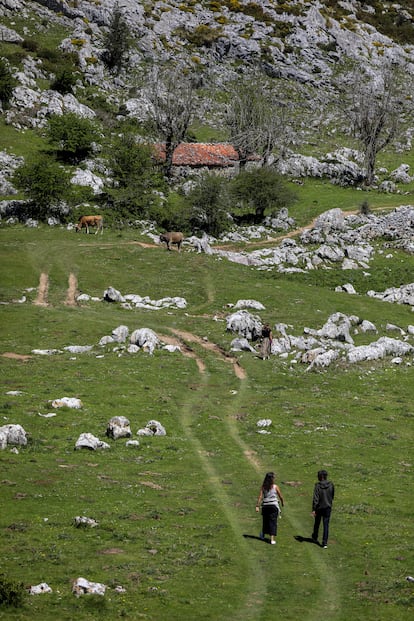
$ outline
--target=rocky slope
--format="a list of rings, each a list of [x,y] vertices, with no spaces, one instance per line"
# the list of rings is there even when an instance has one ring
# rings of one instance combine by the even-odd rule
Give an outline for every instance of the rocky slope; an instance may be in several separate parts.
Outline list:
[[[414,7],[408,2],[397,4],[382,2],[295,0],[283,2],[260,0],[253,2],[242,0],[230,0],[222,2],[182,2],[174,1],[138,2],[134,0],[123,0],[118,4],[127,22],[134,40],[125,71],[115,78],[105,68],[102,62],[103,36],[113,15],[114,0],[80,0],[69,2],[54,0],[0,0],[1,36],[4,42],[22,43],[24,39],[42,36],[52,24],[64,27],[68,33],[58,46],[62,52],[73,52],[78,56],[84,84],[94,85],[109,96],[129,100],[121,87],[128,87],[132,73],[147,63],[183,59],[213,72],[217,81],[225,81],[233,71],[258,62],[270,76],[290,77],[297,81],[326,85],[337,61],[345,56],[366,60],[374,67],[388,59],[407,62],[407,70],[414,73],[414,46],[395,41],[369,24],[376,18],[379,25],[388,19],[392,25],[400,23],[400,29],[391,32],[404,32],[411,27],[414,41]],[[34,80],[45,77],[41,63],[32,63],[29,53],[24,60],[24,69],[15,73],[23,87],[31,87],[36,91]],[[15,105],[23,106],[22,99],[30,99],[27,92],[22,96],[17,95]],[[42,107],[46,102],[36,101]]]
[[[8,62],[18,83],[14,90],[9,109],[2,111],[6,122],[19,130],[44,126],[49,115],[70,112],[89,118],[97,116],[93,100],[104,99],[115,109],[140,121],[145,120],[148,103],[145,96],[144,68],[154,64],[181,60],[205,72],[217,90],[237,73],[243,72],[248,66],[259,65],[270,77],[284,77],[303,84],[316,85],[321,93],[329,89],[329,82],[337,62],[346,57],[362,60],[374,70],[387,60],[405,64],[406,71],[414,75],[414,46],[406,41],[414,42],[414,8],[411,1],[405,0],[397,4],[381,2],[298,0],[276,1],[272,0],[178,1],[154,1],[120,0],[118,5],[128,25],[133,42],[121,71],[115,74],[107,69],[102,61],[105,34],[111,21],[115,4],[113,0],[37,0],[0,0],[0,34],[3,46],[14,46],[20,52]],[[46,38],[51,29],[63,33],[57,45],[60,52],[76,55],[80,74],[72,94],[63,95],[50,88],[54,77],[45,61],[30,52],[30,47],[25,42]],[[205,93],[204,110],[208,111],[210,121],[220,125],[220,106]],[[21,162],[3,153],[4,170],[11,172]],[[90,169],[88,183],[99,191],[100,178]],[[0,181],[4,196],[10,190],[7,178]]]

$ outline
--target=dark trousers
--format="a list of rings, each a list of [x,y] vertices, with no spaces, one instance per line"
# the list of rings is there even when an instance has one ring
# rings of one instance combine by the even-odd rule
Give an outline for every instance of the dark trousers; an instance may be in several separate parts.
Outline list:
[[[279,512],[276,506],[273,505],[269,506],[262,506],[262,534],[268,534],[272,536],[277,536],[277,521]]]
[[[316,510],[316,513],[314,521],[314,527],[313,531],[312,538],[316,540],[318,539],[319,528],[322,519],[323,523],[323,532],[322,545],[327,545],[329,534],[329,524],[331,513],[331,507],[326,507],[328,508],[320,509]]]

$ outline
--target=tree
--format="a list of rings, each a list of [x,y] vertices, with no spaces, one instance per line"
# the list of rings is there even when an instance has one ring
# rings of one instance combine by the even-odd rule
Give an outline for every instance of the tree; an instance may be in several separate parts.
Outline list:
[[[71,187],[69,177],[69,173],[53,159],[45,155],[36,158],[36,160],[26,162],[16,170],[13,176],[13,182],[19,189],[23,190],[32,204],[31,215],[42,220],[53,213],[57,205],[69,196]]]
[[[11,72],[10,68],[4,58],[0,58],[0,102],[4,109],[8,108],[10,100],[12,96],[13,90],[17,84],[17,80],[13,76]]]
[[[370,186],[374,181],[377,155],[389,145],[393,144],[396,139],[400,137],[406,123],[413,120],[413,105],[412,94],[414,83],[412,75],[398,66],[385,60],[375,71],[366,64],[358,64],[348,69],[342,70],[336,80],[337,93],[335,101],[340,115],[344,122],[358,142],[364,157],[365,177],[365,185]]]
[[[106,66],[117,73],[119,73],[131,46],[131,33],[128,25],[123,16],[118,4],[116,4],[113,11],[107,32],[104,38],[104,51],[102,55],[102,59]]]
[[[242,171],[231,181],[231,190],[236,199],[240,202],[242,208],[249,210],[254,210],[253,222],[260,223],[263,219],[267,209],[272,213],[284,207],[289,207],[296,199],[295,194],[289,189],[281,176],[272,168],[268,166],[264,166],[250,171]]]
[[[193,73],[182,66],[164,67],[155,69],[149,79],[150,86],[148,95],[151,103],[151,120],[154,130],[165,142],[165,157],[164,172],[167,178],[171,178],[173,155],[176,148],[183,140],[194,115],[196,99],[195,95],[196,77]]]
[[[189,206],[189,216],[188,218],[191,229],[196,230],[200,230],[212,235],[217,236],[229,228],[229,217],[227,208],[228,202],[228,196],[227,189],[228,181],[214,174],[208,174],[202,177],[187,197],[187,202]]]
[[[76,83],[77,79],[70,66],[63,66],[57,70],[55,78],[51,84],[51,89],[56,91],[63,95],[69,93],[73,93],[73,88]]]
[[[155,162],[152,148],[145,144],[138,143],[135,134],[127,132],[116,137],[109,146],[109,165],[111,169],[111,183],[106,187],[107,195],[117,213],[124,217],[147,217],[158,200],[155,190],[163,190],[163,181]]]
[[[63,115],[53,115],[49,120],[47,128],[47,133],[49,141],[52,146],[56,151],[59,157],[64,161],[76,163],[88,156],[93,150],[93,143],[98,140],[99,134],[97,126],[89,119],[80,117],[73,113],[68,113]]]
[[[261,156],[263,164],[267,164],[272,156],[281,158],[290,144],[300,144],[303,132],[302,128],[306,110],[309,106],[304,105],[306,100],[309,96],[304,87],[280,78],[267,79],[260,71],[253,69],[244,74],[237,80],[229,85],[227,106],[225,120],[229,133],[229,140],[239,155],[240,169],[244,168],[250,156],[256,154]]]

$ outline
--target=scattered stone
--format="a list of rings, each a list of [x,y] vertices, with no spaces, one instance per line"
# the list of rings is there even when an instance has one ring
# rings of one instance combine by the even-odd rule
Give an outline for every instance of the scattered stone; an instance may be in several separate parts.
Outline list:
[[[32,354],[39,355],[53,355],[57,354],[62,353],[62,351],[57,349],[35,349],[31,351]]]
[[[98,522],[95,520],[91,518],[89,518],[85,516],[76,516],[74,519],[74,524],[77,528],[80,527],[89,527],[94,528],[98,526]]]
[[[115,416],[110,419],[106,432],[107,437],[111,438],[115,440],[124,437],[130,438],[132,434],[130,427],[130,421],[126,417],[122,416]]]
[[[152,355],[155,349],[160,346],[160,342],[157,335],[153,330],[146,328],[136,329],[131,335],[130,338],[130,342],[132,345],[136,345],[146,351],[151,355]]]
[[[115,303],[118,302],[125,302],[125,298],[122,296],[120,292],[112,287],[108,287],[104,292],[103,297],[104,301],[109,302]]]
[[[83,449],[96,450],[105,449],[109,449],[110,445],[100,440],[91,433],[82,433],[79,437],[77,441],[75,446],[75,450]]]
[[[8,445],[25,446],[27,445],[27,438],[26,433],[24,429],[21,425],[17,424],[7,424],[0,427],[0,449],[4,450]]]
[[[335,292],[345,292],[349,294],[357,294],[356,290],[355,289],[352,284],[348,283],[343,285],[335,287]]]
[[[265,310],[265,306],[261,303],[255,300],[249,299],[239,299],[234,306],[235,310],[246,308],[251,308],[255,310]]]
[[[57,408],[66,407],[76,409],[80,409],[84,406],[81,400],[77,398],[64,397],[62,398],[53,400],[51,404],[53,408]]]
[[[51,588],[48,584],[44,582],[37,585],[31,586],[29,590],[30,595],[37,595],[45,593],[51,593],[53,592]]]
[[[264,427],[268,427],[272,424],[272,420],[270,419],[260,419],[256,424],[257,426],[262,428]]]
[[[103,596],[105,595],[106,585],[99,583],[91,582],[86,579],[79,577],[73,584],[72,591],[77,598],[83,595],[92,594]]]
[[[261,335],[262,323],[259,317],[252,314],[245,310],[241,310],[232,314],[226,318],[226,327],[227,331],[235,332],[248,340],[253,340],[258,339]]]
[[[92,346],[67,346],[63,348],[63,349],[73,354],[79,354],[87,352],[92,350]]]
[[[233,351],[249,351],[253,353],[256,353],[256,351],[246,338],[240,337],[237,338],[232,340],[230,344],[230,350]]]
[[[126,442],[126,446],[129,447],[139,447],[140,444],[138,440],[129,440]]]
[[[137,431],[137,435],[142,436],[165,436],[166,432],[165,428],[159,422],[155,420],[150,420],[145,427]]]

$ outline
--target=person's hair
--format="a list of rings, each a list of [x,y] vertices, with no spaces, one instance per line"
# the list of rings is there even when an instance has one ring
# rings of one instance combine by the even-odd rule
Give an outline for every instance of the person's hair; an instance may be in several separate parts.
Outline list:
[[[328,472],[325,470],[321,470],[319,471],[318,472],[318,480],[326,480],[328,476]]]
[[[271,488],[274,484],[275,475],[274,472],[267,472],[265,476],[262,486],[263,489],[267,491],[271,489]]]

